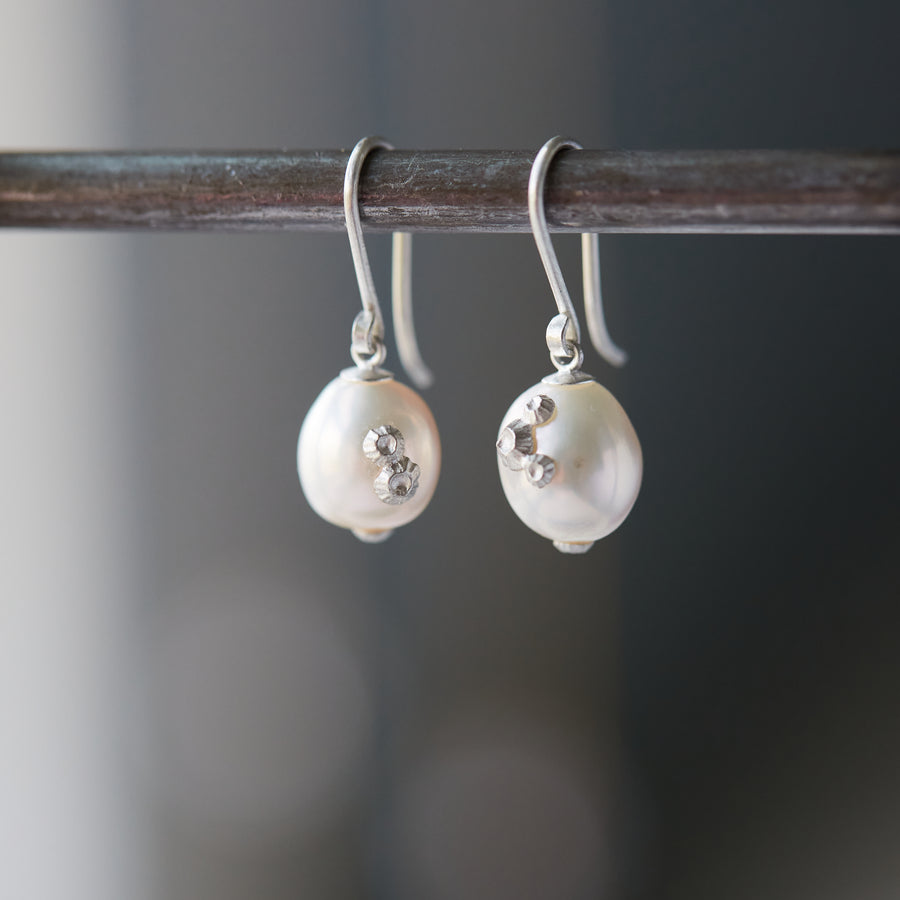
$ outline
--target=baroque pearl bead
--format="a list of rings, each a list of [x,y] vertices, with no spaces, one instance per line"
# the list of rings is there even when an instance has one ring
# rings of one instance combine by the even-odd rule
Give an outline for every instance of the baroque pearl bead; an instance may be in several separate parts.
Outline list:
[[[510,506],[528,527],[550,540],[563,552],[584,552],[597,540],[613,532],[627,516],[637,498],[642,478],[642,451],[630,419],[610,392],[594,380],[584,376],[576,383],[560,383],[557,375],[549,377],[521,394],[508,409],[498,436],[498,462],[501,484]]]
[[[311,507],[325,520],[350,530],[366,542],[377,542],[389,536],[392,530],[415,519],[427,506],[437,486],[442,453],[437,428],[428,406],[414,390],[394,380],[391,374],[379,369],[373,373],[354,368],[345,370],[325,387],[311,407],[303,423],[298,440],[297,463],[301,487]]]

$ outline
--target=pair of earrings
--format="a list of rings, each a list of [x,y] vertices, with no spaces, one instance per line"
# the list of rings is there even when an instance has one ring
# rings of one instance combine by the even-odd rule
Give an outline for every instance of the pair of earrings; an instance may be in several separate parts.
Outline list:
[[[642,451],[630,419],[611,393],[583,371],[580,326],[552,247],[545,216],[543,198],[547,169],[562,148],[582,149],[578,143],[557,136],[542,146],[533,164],[527,190],[531,227],[559,310],[547,326],[546,341],[556,371],[518,396],[504,416],[496,443],[501,484],[510,505],[524,523],[565,553],[582,553],[621,524],[636,500],[642,477]],[[351,356],[356,366],[344,370],[320,393],[303,422],[298,443],[298,474],[306,498],[317,514],[368,542],[383,541],[396,528],[413,520],[425,509],[437,485],[441,455],[439,435],[432,414],[420,396],[380,367],[385,358],[384,327],[364,244],[358,204],[359,175],[365,158],[374,148],[394,149],[379,138],[365,138],[352,150],[344,181],[345,216],[363,307],[352,325]],[[432,379],[419,354],[413,329],[410,296],[411,235],[393,234],[393,308],[398,347],[403,362],[417,386],[426,388]],[[588,330],[596,350],[610,363],[620,367],[627,357],[609,337],[602,313],[597,234],[582,235],[584,293]]]

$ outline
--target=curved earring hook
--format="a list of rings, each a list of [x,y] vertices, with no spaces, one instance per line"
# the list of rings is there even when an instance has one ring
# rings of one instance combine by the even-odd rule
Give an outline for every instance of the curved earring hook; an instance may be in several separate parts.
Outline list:
[[[373,136],[361,139],[351,152],[345,172],[343,194],[346,225],[363,308],[354,320],[352,328],[351,355],[357,366],[366,369],[376,368],[383,362],[386,354],[384,343],[384,323],[365,246],[359,207],[359,184],[362,167],[369,154],[376,149],[394,150],[393,146],[382,138]],[[392,304],[396,336],[400,358],[412,381],[419,387],[428,387],[433,381],[433,377],[421,358],[416,339],[412,315],[411,289],[412,237],[409,233],[394,232],[392,240]]]
[[[422,389],[430,387],[434,381],[434,376],[422,359],[417,342],[413,317],[411,281],[412,275],[412,234],[407,232],[394,232],[392,242],[392,310],[395,338],[399,357],[404,368],[415,385]]]
[[[529,217],[534,238],[557,304],[558,315],[552,319],[547,331],[547,340],[554,365],[561,370],[578,371],[582,362],[580,326],[555,253],[553,249],[544,209],[544,191],[547,172],[554,157],[562,149],[584,149],[577,141],[556,136],[543,145],[536,156],[530,174],[528,188]],[[627,362],[627,353],[616,345],[609,334],[603,314],[599,259],[599,241],[597,233],[583,233],[582,238],[582,266],[585,312],[589,335],[596,350],[611,365],[618,367]]]

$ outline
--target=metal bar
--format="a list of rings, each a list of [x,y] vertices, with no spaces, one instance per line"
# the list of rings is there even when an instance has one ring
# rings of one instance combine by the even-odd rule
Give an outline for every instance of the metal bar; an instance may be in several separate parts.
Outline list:
[[[548,175],[546,200],[547,220],[553,231],[676,233],[791,233],[900,234],[900,151],[657,151],[639,152],[586,150],[561,152]],[[255,231],[270,230],[343,230],[342,182],[348,151],[244,152],[0,153],[0,227],[114,230]],[[534,153],[522,151],[376,151],[365,166],[360,193],[363,223],[367,229],[424,232],[528,232],[526,186]]]

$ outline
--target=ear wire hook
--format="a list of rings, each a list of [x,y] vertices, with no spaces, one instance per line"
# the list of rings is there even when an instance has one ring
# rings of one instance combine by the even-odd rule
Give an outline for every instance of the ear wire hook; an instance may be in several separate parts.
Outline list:
[[[365,246],[359,207],[359,184],[362,167],[369,154],[376,149],[394,150],[393,146],[381,137],[365,137],[358,142],[351,152],[345,173],[343,193],[346,225],[363,308],[354,320],[352,328],[351,356],[359,368],[376,369],[385,360],[384,323]],[[395,231],[392,240],[392,303],[398,352],[402,362],[412,381],[419,387],[428,387],[433,381],[433,377],[421,358],[416,339],[412,315],[411,290],[412,234]]]
[[[434,376],[422,359],[417,342],[413,317],[411,281],[412,269],[412,234],[407,232],[394,232],[392,242],[392,309],[395,337],[398,353],[404,368],[415,385],[421,389],[429,388],[434,383]]]
[[[580,369],[583,359],[580,326],[555,253],[553,249],[544,209],[544,196],[546,176],[551,162],[561,149],[584,149],[577,141],[556,136],[543,145],[536,156],[530,174],[528,188],[528,202],[530,222],[535,241],[556,301],[559,314],[551,320],[547,330],[547,342],[554,365],[561,371],[575,373]],[[627,362],[627,353],[616,345],[609,334],[603,313],[599,261],[599,241],[597,233],[583,233],[582,238],[582,266],[585,312],[589,335],[596,350],[611,365],[618,367]]]

